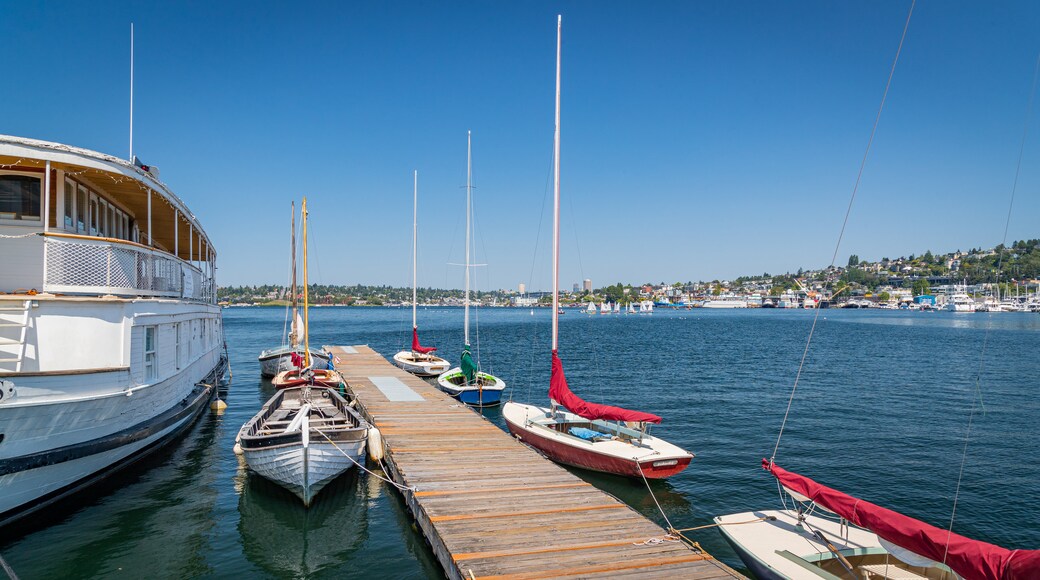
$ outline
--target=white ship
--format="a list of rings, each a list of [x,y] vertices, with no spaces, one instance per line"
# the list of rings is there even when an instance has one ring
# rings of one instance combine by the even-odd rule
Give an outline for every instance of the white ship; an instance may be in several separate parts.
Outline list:
[[[215,302],[215,251],[195,216],[157,177],[157,170],[98,153],[55,143],[0,135],[0,329],[0,527],[40,509],[158,448],[187,429],[211,400],[225,367],[221,313]]]

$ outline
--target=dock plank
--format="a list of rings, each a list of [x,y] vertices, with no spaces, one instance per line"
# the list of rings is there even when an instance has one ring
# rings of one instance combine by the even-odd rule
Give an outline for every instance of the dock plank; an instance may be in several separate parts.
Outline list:
[[[702,551],[681,542],[666,541],[667,532],[619,500],[584,481],[520,443],[497,426],[438,390],[435,386],[396,367],[368,346],[330,347],[336,368],[357,400],[360,412],[381,432],[384,449],[384,463],[393,480],[409,489],[402,494],[449,579],[491,578],[510,579],[620,577],[661,578],[741,578],[739,574]]]

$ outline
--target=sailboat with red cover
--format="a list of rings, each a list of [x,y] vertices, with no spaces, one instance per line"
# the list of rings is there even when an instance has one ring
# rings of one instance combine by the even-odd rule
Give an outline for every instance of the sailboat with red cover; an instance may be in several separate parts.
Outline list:
[[[629,477],[665,478],[683,471],[693,458],[692,454],[649,433],[650,424],[660,424],[662,418],[654,414],[587,402],[570,391],[558,353],[559,282],[560,134],[560,61],[561,19],[558,23],[556,94],[556,125],[554,145],[554,201],[552,347],[551,374],[549,394],[552,405],[548,408],[509,402],[503,406],[502,413],[510,432],[521,441],[538,450],[554,461],[571,466]]]
[[[412,317],[413,327],[411,349],[398,352],[393,357],[394,364],[407,371],[417,376],[437,376],[449,369],[450,365],[447,360],[432,354],[437,349],[433,347],[422,346],[419,339],[417,321],[417,170],[413,175],[413,282]]]

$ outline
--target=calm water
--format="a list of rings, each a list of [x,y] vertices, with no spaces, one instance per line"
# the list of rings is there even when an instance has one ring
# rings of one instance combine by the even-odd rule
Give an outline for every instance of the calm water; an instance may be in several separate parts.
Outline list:
[[[958,507],[956,531],[1008,547],[1040,548],[1040,466],[1035,457],[1040,428],[1040,316],[1027,314],[964,314],[862,311],[823,311],[776,463],[864,498],[945,527],[949,520],[978,368],[984,408],[975,416]],[[307,511],[287,492],[247,472],[231,450],[237,430],[273,392],[259,376],[257,352],[278,343],[285,315],[281,309],[236,308],[223,311],[234,376],[223,416],[207,413],[184,439],[87,496],[82,496],[2,539],[0,551],[22,578],[133,577],[441,577],[440,569],[395,492],[372,477],[354,473],[340,479]],[[715,311],[695,310],[640,316],[589,316],[570,311],[561,318],[561,353],[572,389],[591,400],[633,407],[663,415],[665,422],[654,432],[698,455],[687,471],[669,481],[654,483],[654,491],[676,528],[704,525],[716,514],[780,507],[776,485],[757,465],[773,449],[813,313],[773,310]],[[518,402],[547,402],[549,310],[484,309],[478,312],[479,338],[472,341],[484,368],[505,378]],[[409,309],[318,308],[311,311],[313,344],[367,344],[388,356],[410,344]],[[431,308],[420,312],[422,339],[453,360],[461,348],[461,309]],[[660,523],[661,517],[643,484],[581,472],[583,476]],[[739,561],[714,529],[692,534],[710,553],[739,568]],[[504,428],[498,410],[484,412]]]

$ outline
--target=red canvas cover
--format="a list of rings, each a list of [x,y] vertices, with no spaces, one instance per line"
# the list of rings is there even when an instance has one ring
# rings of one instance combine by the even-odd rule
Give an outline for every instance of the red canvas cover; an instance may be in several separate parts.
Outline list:
[[[435,347],[425,347],[420,344],[419,338],[417,332],[417,327],[413,327],[413,337],[411,349],[413,351],[422,354],[427,354],[435,351],[438,349]]]
[[[555,349],[552,353],[552,365],[549,397],[570,411],[586,419],[593,420],[599,419],[641,422],[646,422],[658,424],[662,421],[661,417],[648,413],[586,402],[571,391],[568,387],[561,361]]]
[[[854,524],[870,530],[887,541],[934,561],[944,563],[960,576],[969,579],[1017,580],[1027,579],[1034,580],[1040,579],[1040,550],[1011,550],[958,535],[822,485],[809,478],[785,470],[763,458],[763,468],[772,473],[783,486],[806,497],[843,517]]]

